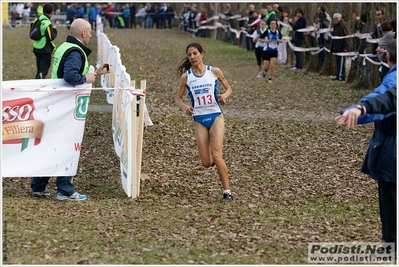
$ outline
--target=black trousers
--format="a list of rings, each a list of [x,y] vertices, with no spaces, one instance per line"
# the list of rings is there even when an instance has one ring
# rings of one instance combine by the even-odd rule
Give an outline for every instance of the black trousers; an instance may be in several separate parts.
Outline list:
[[[52,54],[41,54],[35,53],[36,59],[36,61],[37,71],[35,79],[45,79],[46,75],[47,76],[51,63]]]
[[[295,54],[296,62],[295,67],[298,69],[302,69],[303,60],[302,59],[302,52],[295,51],[294,54]],[[294,45],[297,47],[302,47],[304,43],[304,39],[295,39],[295,41]]]
[[[396,247],[396,235],[397,231],[396,208],[396,182],[386,182],[378,181],[379,202],[380,210],[380,216],[382,224],[382,239],[386,242],[394,242]]]

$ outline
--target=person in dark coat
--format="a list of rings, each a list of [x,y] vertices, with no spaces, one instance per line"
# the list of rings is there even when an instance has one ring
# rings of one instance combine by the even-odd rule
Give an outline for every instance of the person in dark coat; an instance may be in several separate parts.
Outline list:
[[[332,35],[335,36],[347,36],[348,32],[341,20],[342,16],[341,14],[337,13],[336,12],[333,16],[333,23],[334,23]],[[345,56],[337,55],[335,55],[337,72],[336,74],[336,78],[332,79],[333,80],[341,81],[345,81],[346,72],[345,69]],[[349,45],[346,38],[340,39],[334,39],[333,37],[332,42],[332,52],[335,53],[340,53],[347,52],[349,49]]]
[[[131,3],[130,6],[130,28],[136,28],[136,16],[135,16],[137,12],[136,11],[136,7],[135,3]]]
[[[296,15],[295,15],[293,23],[293,30],[295,31],[294,36],[294,41],[295,47],[299,47],[298,48],[302,47],[305,41],[305,33],[297,31],[300,29],[306,28],[307,26],[307,22],[304,16],[304,12],[302,8],[297,8],[295,12]],[[295,66],[290,70],[298,70],[302,69],[302,52],[298,51],[295,51],[295,55],[296,61]]]
[[[368,33],[367,18],[367,14],[363,13],[365,14],[361,14],[360,19],[360,32],[361,34],[365,34]],[[365,54],[366,52],[367,39],[365,38],[359,40],[359,46],[357,51],[357,55],[361,54]],[[364,62],[365,58],[363,56],[360,61],[360,75],[364,75],[364,71],[365,67],[364,66]],[[359,81],[361,79],[360,77]]]
[[[394,242],[396,247],[397,220],[396,215],[397,207],[396,190],[397,175],[396,170],[397,166],[396,151],[396,137],[397,133],[396,126],[396,111],[386,114],[366,114],[362,105],[355,105],[343,110],[340,115],[334,119],[340,125],[345,124],[349,127],[354,125],[350,123],[352,113],[351,109],[357,108],[365,115],[358,116],[357,123],[360,124],[374,122],[374,132],[372,137],[363,163],[360,171],[367,174],[378,182],[378,188],[380,212],[380,216],[382,225],[382,239],[386,242]],[[361,104],[365,103],[373,97],[380,95],[386,92],[393,86],[397,85],[396,66],[397,55],[396,50],[396,39],[392,39],[387,46],[387,58],[390,69],[384,78],[381,84],[376,90],[365,97],[361,100]]]

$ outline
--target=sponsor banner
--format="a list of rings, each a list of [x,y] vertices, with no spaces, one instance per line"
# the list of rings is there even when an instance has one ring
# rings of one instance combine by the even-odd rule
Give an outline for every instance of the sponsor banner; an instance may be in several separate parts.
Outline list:
[[[395,243],[382,243],[360,242],[342,242],[338,243],[308,243],[308,263],[344,263],[349,264],[347,263],[378,264],[392,264],[395,260]]]
[[[76,176],[84,130],[85,121],[89,103],[91,83],[73,87],[61,79],[42,79],[37,80],[3,81],[2,86],[2,177],[58,176]]]
[[[120,167],[121,173],[122,185],[128,197],[132,197],[131,187],[132,189],[132,163],[135,159],[136,155],[131,146],[133,131],[132,126],[132,104],[134,99],[133,95],[125,90],[115,90],[114,99],[113,109],[112,129],[114,144],[115,151],[120,159]]]

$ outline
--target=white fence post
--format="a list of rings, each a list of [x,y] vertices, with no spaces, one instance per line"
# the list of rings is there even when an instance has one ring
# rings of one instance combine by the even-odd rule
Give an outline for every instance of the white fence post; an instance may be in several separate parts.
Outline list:
[[[132,158],[132,171],[131,175],[132,179],[132,186],[131,190],[132,194],[132,198],[136,198],[139,196],[140,188],[141,163],[142,157],[143,132],[144,128],[144,119],[145,101],[145,97],[137,95],[136,100],[131,102],[132,118],[131,129],[129,130],[133,133],[131,143],[131,148],[135,157]],[[140,89],[144,91],[146,90],[146,80],[141,81]],[[135,88],[135,81],[131,81],[132,88]]]

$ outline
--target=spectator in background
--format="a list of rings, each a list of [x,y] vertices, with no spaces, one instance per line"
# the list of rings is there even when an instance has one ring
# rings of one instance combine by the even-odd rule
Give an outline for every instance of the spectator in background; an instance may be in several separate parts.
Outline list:
[[[230,4],[226,4],[226,8],[224,12],[225,18],[225,25],[227,30],[226,35],[227,33],[227,42],[233,43],[233,39],[231,37],[231,28],[233,28],[233,25],[231,20],[229,19],[232,17],[231,6]]]
[[[183,32],[187,32],[188,23],[189,11],[189,7],[185,5],[186,6],[183,6],[181,11],[180,18],[180,23],[181,31]]]
[[[77,13],[76,18],[83,18],[85,14],[85,10],[83,5],[81,4],[77,4]]]
[[[138,10],[136,16],[138,20],[138,23],[141,29],[143,26],[143,22],[145,18],[146,14],[146,12],[144,7],[141,3]]]
[[[281,27],[281,30],[280,30],[282,37],[283,37],[283,42],[279,43],[278,46],[278,51],[277,64],[286,64],[287,60],[287,42],[285,39],[288,39],[290,35],[290,31],[289,18],[287,17],[285,17],[283,22],[285,25]]]
[[[154,28],[153,27],[153,17],[155,14],[155,10],[154,6],[150,3],[147,3],[146,6],[146,15],[145,28],[150,29]]]
[[[37,8],[35,3],[32,3],[31,7],[29,8],[31,8],[30,15],[28,16],[33,17],[37,17]],[[63,11],[61,12],[67,12],[65,11],[67,10]]]
[[[267,10],[263,8],[262,8],[259,10],[260,20],[262,20],[266,21]]]
[[[281,21],[282,17],[282,11],[283,11],[282,7],[277,4],[274,4],[273,6],[273,10],[275,13],[275,18],[277,21]]]
[[[195,36],[196,38],[196,33],[197,25],[196,20],[197,12],[197,8],[196,4],[192,4],[190,8],[189,7],[188,25],[189,30],[190,28],[190,32],[194,38]]]
[[[363,13],[365,14],[361,14],[360,19],[360,25],[361,23],[360,29],[360,33],[363,34],[369,33],[367,23],[367,14]],[[357,50],[357,54],[358,56],[361,54],[366,54],[366,50],[367,40],[366,38],[359,40],[359,45]],[[360,70],[359,83],[362,79],[362,77],[364,74],[365,65],[364,64],[365,59],[366,58],[362,57],[360,59]]]
[[[378,46],[376,50],[379,61],[382,62],[387,63],[386,53],[387,45],[393,38],[394,40],[394,33],[391,26],[391,21],[386,20],[381,23],[381,29],[383,34],[378,44]],[[389,67],[385,66],[386,65],[381,64],[381,81],[389,71]]]
[[[18,20],[23,18],[23,13],[24,7],[25,7],[23,3],[18,3],[16,6],[15,12],[18,13],[17,18],[18,16]]]
[[[155,4],[154,7],[154,13],[152,17],[153,17],[153,24],[154,24],[156,29],[159,29],[160,27],[160,6],[159,4]]]
[[[352,11],[351,16],[351,28],[349,33],[353,34],[359,32],[361,27],[359,15],[358,17],[356,11]],[[355,51],[359,44],[359,38],[351,38],[350,47],[350,51]]]
[[[383,10],[381,9],[377,9],[375,15],[376,13],[377,24],[374,25],[374,30],[371,34],[372,37],[376,39],[381,38],[383,34],[381,27],[381,23],[387,20],[385,17],[385,14]],[[379,45],[377,44],[376,44],[377,46]]]
[[[374,28],[373,32],[370,33],[372,37],[372,38],[377,39],[382,38],[383,34],[381,27],[381,23],[385,21],[386,19],[384,10],[377,8],[375,14],[377,22],[378,23],[374,24]],[[373,54],[376,54],[376,51],[378,47],[378,43],[374,43]],[[380,78],[382,77],[382,73],[380,71]],[[379,60],[378,58],[377,56],[377,60]],[[379,66],[378,67],[379,69]]]
[[[43,16],[43,5],[41,4],[40,3],[37,7],[37,15],[39,18],[42,14]],[[71,4],[72,6],[74,5],[72,4]],[[72,23],[72,22],[73,21],[69,22]],[[68,21],[68,18],[67,19]]]
[[[159,12],[160,14],[160,28],[162,29],[166,29],[167,10],[168,8],[165,2],[160,8]]]
[[[35,79],[44,79],[48,73],[51,64],[52,52],[56,47],[53,41],[57,36],[57,31],[56,26],[51,23],[51,18],[54,13],[54,6],[51,4],[44,4],[43,9],[43,15],[42,15],[34,20],[35,22],[37,19],[41,20],[40,30],[42,37],[40,40],[34,40],[33,45],[33,53],[35,53],[37,70]]]
[[[75,20],[77,13],[77,11],[74,5],[75,4],[70,4],[68,8],[67,7],[66,16],[66,25],[69,30],[70,28],[71,23]],[[38,9],[38,15],[39,13],[39,7]]]
[[[62,12],[62,13],[66,12],[66,11],[68,7],[66,3],[64,2],[62,2],[60,6],[60,12]]]
[[[340,13],[335,13],[333,16],[333,21],[334,23],[332,35],[334,37],[337,36],[347,36],[348,32],[343,23],[341,20],[342,16]],[[346,63],[345,62],[345,56],[339,55],[335,55],[337,72],[336,73],[336,77],[331,80],[336,81],[345,81],[346,74],[345,67]],[[349,46],[346,38],[340,39],[336,39],[332,38],[332,53],[341,53],[346,52],[349,50]]]
[[[134,2],[130,4],[130,28],[136,28],[136,6]]]
[[[202,8],[202,11],[199,18],[199,27],[206,26],[207,26],[207,10],[206,8]],[[199,30],[199,37],[206,37],[206,35],[207,29],[205,28]]]
[[[101,14],[101,20],[104,34],[105,32],[107,17],[106,10],[108,6],[107,4],[103,4],[102,6],[101,4],[101,11],[100,16]]]
[[[95,7],[96,4],[92,3],[94,4],[91,4],[89,8],[88,15],[89,23],[91,24],[92,30],[95,30],[96,26],[96,23],[97,11]]]
[[[316,28],[315,31],[328,28],[329,26],[329,22],[326,17],[325,12],[318,12],[318,23]],[[326,43],[329,37],[328,36],[328,32],[324,33],[320,33],[318,36],[318,42],[319,48],[324,48],[327,46]],[[323,50],[319,52],[319,69],[322,69],[323,66],[325,61],[327,51],[325,50]]]
[[[351,17],[351,21],[352,33],[356,33],[356,32],[360,31],[361,26],[360,21],[360,17],[358,17],[356,12],[354,11],[352,11]]]
[[[295,47],[300,48],[303,46],[305,40],[305,36],[303,32],[300,32],[297,30],[302,29],[307,27],[307,22],[304,16],[304,12],[302,8],[297,8],[295,12],[295,16],[293,22],[292,20],[293,25],[293,29],[295,32],[294,37],[294,41]],[[296,61],[295,66],[290,70],[301,70],[303,62],[302,61],[302,52],[298,51],[295,51],[295,55]]]
[[[329,23],[328,26],[329,28],[332,24],[332,20],[330,16],[327,12],[325,8],[323,6],[319,6],[317,10],[317,13],[323,12]]]
[[[172,3],[167,3],[167,14],[168,28],[171,29],[173,28],[174,22],[175,12],[171,4]]]
[[[130,12],[130,8],[129,4],[124,4],[122,7],[122,11],[124,23],[124,27],[127,28],[131,28],[130,25],[130,16],[131,16]]]
[[[109,22],[110,28],[114,28],[115,26],[115,21],[114,10],[114,6],[111,2],[109,5],[108,3],[108,6],[105,11],[106,17],[107,17]]]
[[[288,15],[289,15],[287,10],[283,9],[282,12],[282,16],[280,20],[282,22],[285,20],[283,19],[287,17],[289,20]]]
[[[266,19],[265,17],[266,23],[266,31],[269,27],[270,23],[271,20],[276,19],[277,21],[276,16],[276,12],[273,10],[272,5],[267,5],[266,10],[267,10]]]
[[[246,47],[247,51],[253,51],[254,46],[253,45],[252,38],[251,36],[253,33],[257,28],[253,25],[255,21],[258,17],[258,15],[256,11],[255,10],[255,6],[252,4],[250,4],[246,10],[248,18],[246,28],[246,33],[247,31],[246,38]],[[254,13],[256,13],[256,17],[255,18]]]

